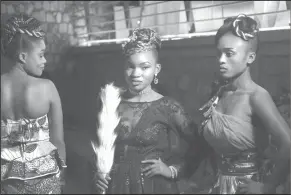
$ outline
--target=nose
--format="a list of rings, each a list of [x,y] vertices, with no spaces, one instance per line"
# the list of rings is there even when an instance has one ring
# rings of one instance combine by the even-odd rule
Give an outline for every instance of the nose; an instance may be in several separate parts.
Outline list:
[[[42,59],[44,59],[43,62],[43,64],[47,63],[47,61],[45,57]]]
[[[223,54],[221,54],[218,58],[219,64],[222,65],[220,64],[225,64],[226,60],[226,56]]]
[[[141,70],[138,68],[134,68],[136,69],[133,69],[131,76],[134,77],[140,77],[141,75]]]

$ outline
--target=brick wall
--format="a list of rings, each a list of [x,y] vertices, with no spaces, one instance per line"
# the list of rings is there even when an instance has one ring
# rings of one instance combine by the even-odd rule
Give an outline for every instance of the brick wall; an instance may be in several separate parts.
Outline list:
[[[47,60],[47,64],[46,71],[51,73],[59,66],[61,56],[68,46],[75,45],[77,41],[74,34],[74,26],[72,21],[72,17],[74,8],[73,1],[1,1],[1,24],[3,24],[12,14],[19,13],[25,13],[31,15],[39,20],[43,23],[43,27],[47,34],[47,52],[46,56]]]

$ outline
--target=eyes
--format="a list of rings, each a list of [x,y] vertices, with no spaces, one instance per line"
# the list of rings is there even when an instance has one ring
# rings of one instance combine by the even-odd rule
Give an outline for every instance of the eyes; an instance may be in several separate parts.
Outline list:
[[[41,58],[45,57],[45,53],[40,53],[39,56]]]
[[[218,59],[219,58],[223,55],[224,55],[229,58],[235,55],[235,52],[233,51],[224,51],[222,52],[218,51],[217,54]]]
[[[147,70],[151,68],[151,65],[149,64],[144,64],[137,66],[130,63],[127,63],[126,68],[129,69],[133,69],[140,68],[142,70]]]

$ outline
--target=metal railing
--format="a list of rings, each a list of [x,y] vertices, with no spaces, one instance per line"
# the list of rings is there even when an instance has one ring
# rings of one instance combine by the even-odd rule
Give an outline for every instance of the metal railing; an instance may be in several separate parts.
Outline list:
[[[85,20],[86,26],[82,27],[86,29],[81,32],[76,31],[75,35],[79,41],[79,46],[89,46],[93,44],[110,43],[114,42],[117,43],[126,41],[130,31],[138,27],[144,27],[153,28],[158,31],[161,35],[162,40],[173,39],[189,38],[193,36],[197,36],[213,34],[219,27],[225,18],[238,15],[241,12],[237,11],[230,14],[230,9],[235,9],[240,10],[240,8],[249,6],[249,9],[253,9],[252,11],[248,11],[247,15],[252,17],[260,23],[264,22],[263,20],[268,23],[271,18],[274,24],[270,24],[261,27],[267,29],[290,28],[290,11],[288,8],[286,1],[282,1],[277,4],[268,5],[268,3],[264,4],[264,10],[262,11],[255,10],[254,5],[254,1],[225,1],[221,3],[212,2],[207,5],[197,6],[195,1],[190,2],[190,6],[182,1],[180,3],[180,8],[178,9],[171,7],[171,3],[177,5],[177,2],[169,1],[148,2],[146,3],[141,1],[139,6],[130,6],[130,2],[119,1],[107,2],[104,1],[95,3],[91,2],[83,3],[79,4],[78,9],[75,9],[75,13],[85,11],[85,15],[77,15],[74,17],[74,21]],[[168,22],[165,16],[169,16],[169,14],[175,14],[176,17],[184,16],[184,19],[179,18],[173,22]],[[146,8],[148,12],[150,5],[152,10],[159,8],[168,8],[168,10],[161,12],[157,11],[154,13],[144,13]],[[170,27],[175,27],[178,29],[183,25],[182,33],[177,29],[175,33],[164,30]],[[149,22],[150,16],[152,19],[165,19],[162,23]],[[201,30],[201,26],[208,26],[209,30]],[[197,12],[201,11],[204,10],[203,15],[197,15]],[[120,18],[116,18],[118,13],[124,17]],[[136,16],[130,17],[133,12],[134,9]],[[118,22],[124,28],[118,28]],[[148,25],[144,21],[148,18]],[[196,29],[200,24],[200,30]],[[100,10],[105,13],[99,14]],[[218,15],[220,16],[213,17],[213,15]],[[213,9],[219,10],[214,12]],[[283,2],[286,4],[284,8]]]

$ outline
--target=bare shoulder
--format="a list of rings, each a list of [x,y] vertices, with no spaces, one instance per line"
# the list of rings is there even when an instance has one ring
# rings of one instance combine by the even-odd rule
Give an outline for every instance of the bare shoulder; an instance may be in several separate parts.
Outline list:
[[[2,76],[1,74],[1,100],[4,99],[5,99],[11,90],[11,83],[9,78],[7,74],[3,74]]]
[[[1,75],[1,90],[3,85],[3,87],[7,85],[9,79],[7,78],[9,78],[6,72],[5,74]]]
[[[269,92],[264,88],[257,84],[255,84],[255,86],[252,92],[250,97],[251,103],[255,103],[259,101],[266,100],[272,100],[272,98]]]
[[[37,88],[47,91],[49,91],[55,88],[55,87],[54,83],[50,80],[49,79],[37,78],[32,78],[30,84],[31,87]]]
[[[56,95],[57,91],[55,84],[50,80],[49,79],[37,78],[32,78],[29,83],[29,91],[33,93],[31,94],[36,94],[36,93],[42,96],[43,98],[48,99],[52,99]]]
[[[264,88],[256,84],[256,86],[254,90],[250,96],[250,103],[253,111],[258,112],[262,112],[266,111],[270,109],[274,109],[276,107],[274,102],[269,92]]]

